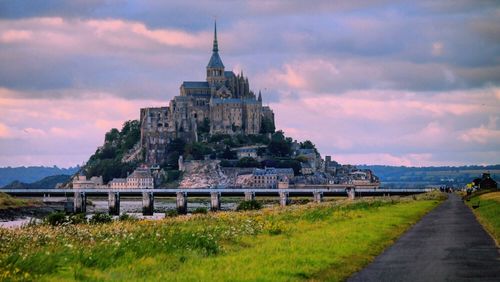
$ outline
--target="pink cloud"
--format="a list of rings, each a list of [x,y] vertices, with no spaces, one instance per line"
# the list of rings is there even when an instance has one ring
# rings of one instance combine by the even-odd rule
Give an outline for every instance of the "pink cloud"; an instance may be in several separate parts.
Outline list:
[[[267,79],[263,78],[270,84],[268,85],[281,86],[285,85],[288,87],[298,90],[312,90],[316,88],[315,84],[317,80],[312,78],[319,78],[323,79],[329,77],[337,76],[341,75],[338,69],[333,62],[320,59],[316,59],[301,63],[293,62],[284,64],[281,70],[272,69],[267,75],[266,73]]]
[[[498,116],[490,116],[488,124],[482,124],[478,127],[469,129],[465,131],[460,135],[460,139],[464,141],[469,143],[486,144],[492,140],[500,140],[500,131],[497,127],[497,122],[499,118]]]
[[[29,46],[37,47],[45,52],[62,52],[69,54],[120,52],[132,52],[139,51],[143,52],[160,50],[161,46],[170,46],[188,49],[198,49],[210,44],[211,32],[202,32],[192,33],[177,29],[152,29],[140,22],[117,19],[104,19],[100,20],[90,19],[64,19],[55,17],[53,18],[36,18],[2,21],[5,25],[0,25],[0,41],[5,43],[20,42]]]
[[[0,36],[0,42],[8,43],[21,42],[29,40],[32,36],[32,32],[25,30],[5,30]]]
[[[73,98],[59,99],[56,104],[52,100],[38,99],[25,99],[5,98],[0,95],[0,108],[2,112],[0,119],[0,140],[4,146],[0,151],[1,166],[10,165],[36,165],[43,164],[50,165],[54,164],[65,166],[79,164],[87,160],[97,147],[102,145],[105,133],[113,127],[120,129],[125,121],[139,118],[139,108],[148,106],[165,105],[166,101],[144,100],[128,100],[108,95],[101,94],[99,99],[85,99]],[[12,157],[13,152],[17,152],[16,157]]]
[[[4,124],[0,123],[0,138],[7,138],[12,136],[11,130]]]
[[[448,163],[434,159],[437,153],[454,151],[465,153],[479,150],[471,142],[483,142],[480,150],[494,150],[498,146],[500,141],[496,127],[499,100],[496,95],[497,88],[472,91],[453,91],[430,95],[422,95],[417,93],[393,91],[351,91],[342,95],[310,95],[306,91],[302,97],[286,98],[271,104],[276,114],[277,128],[283,128],[286,133],[299,140],[310,139],[316,143],[323,155],[339,156],[351,163],[371,163],[421,165],[439,165]],[[488,125],[483,125],[476,128],[471,120],[481,119],[485,115],[491,115]]]

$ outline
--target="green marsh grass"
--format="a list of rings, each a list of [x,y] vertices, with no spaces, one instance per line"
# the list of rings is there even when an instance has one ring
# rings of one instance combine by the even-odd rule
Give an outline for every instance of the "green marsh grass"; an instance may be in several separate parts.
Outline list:
[[[317,204],[296,205],[283,208],[276,207],[244,212],[222,212],[173,217],[158,221],[115,221],[111,223],[94,225],[85,224],[53,226],[45,225],[28,227],[14,230],[0,229],[0,280],[67,281],[81,280],[96,281],[202,281],[210,280],[235,281],[251,280],[272,281],[328,280],[333,281],[343,280],[362,268],[420,218],[440,202],[441,198],[437,195],[431,197],[371,199],[351,201],[339,201]]]
[[[2,192],[0,192],[0,210],[4,209],[17,208],[33,206],[39,205],[38,201],[22,199],[16,198]]]

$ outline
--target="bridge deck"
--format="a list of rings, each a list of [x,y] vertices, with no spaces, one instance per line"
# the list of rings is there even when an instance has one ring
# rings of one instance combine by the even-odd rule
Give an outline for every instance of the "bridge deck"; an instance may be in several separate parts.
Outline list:
[[[346,190],[337,188],[299,189],[226,189],[220,188],[218,189],[0,189],[0,191],[15,196],[71,196],[76,192],[83,192],[89,196],[104,196],[111,192],[118,192],[124,196],[138,196],[145,192],[151,192],[156,196],[174,196],[179,192],[183,192],[190,196],[210,196],[210,193],[217,192],[224,196],[242,196],[247,192],[253,192],[257,196],[278,196],[280,192],[285,192],[292,196],[310,196],[315,192],[323,193],[324,196],[346,196]],[[430,189],[357,189],[356,194],[360,196],[402,195],[407,195],[423,193],[430,191]]]

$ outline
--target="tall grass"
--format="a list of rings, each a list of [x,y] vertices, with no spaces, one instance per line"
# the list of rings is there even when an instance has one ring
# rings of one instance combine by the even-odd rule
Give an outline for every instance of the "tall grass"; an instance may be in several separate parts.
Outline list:
[[[294,280],[315,279],[342,280],[365,265],[429,210],[436,206],[439,200],[427,199],[398,198],[375,200],[339,201],[331,203],[302,205],[243,212],[223,212],[174,217],[158,221],[116,221],[106,224],[93,225],[85,224],[52,226],[44,225],[12,230],[0,229],[0,280],[34,280],[38,281],[71,280],[127,281],[134,280],[178,280],[182,281],[205,280]]]

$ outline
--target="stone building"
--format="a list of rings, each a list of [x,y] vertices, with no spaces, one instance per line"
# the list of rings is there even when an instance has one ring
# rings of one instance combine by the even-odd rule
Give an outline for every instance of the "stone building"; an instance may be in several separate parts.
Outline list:
[[[115,178],[108,183],[109,188],[114,189],[154,189],[154,179],[151,174],[150,168],[138,168],[126,178]]]
[[[286,183],[288,185],[290,179],[294,177],[293,169],[289,168],[271,168],[257,169],[257,168],[253,170],[252,177],[252,187],[265,188],[277,188],[279,183]]]
[[[478,178],[473,181],[474,186],[480,189],[497,189],[498,187],[497,182],[492,178],[490,173],[483,173],[481,178]]]
[[[98,176],[91,177],[89,180],[85,175],[81,175],[79,174],[74,177],[72,181],[72,185],[74,189],[84,189],[88,188],[93,189],[107,188],[107,186],[103,184],[103,180],[102,176],[96,177]]]
[[[258,157],[257,150],[257,146],[253,146],[255,147],[244,147],[232,149],[232,151],[235,151],[237,156],[237,158],[238,160],[244,158],[252,158],[257,159]]]
[[[180,138],[188,142],[198,141],[198,128],[205,124],[209,124],[209,134],[259,134],[261,130],[261,123],[263,118],[269,119],[274,125],[274,114],[270,108],[262,106],[262,96],[260,92],[258,98],[250,88],[248,78],[241,73],[236,75],[233,71],[226,71],[219,53],[216,24],[215,26],[212,53],[211,57],[206,68],[206,81],[184,81],[180,87],[180,95],[173,98],[167,107],[149,108],[143,108],[140,113],[141,131],[141,141],[142,147],[145,151],[145,161],[149,164],[158,164],[165,160],[166,149],[170,141],[176,138]]]

